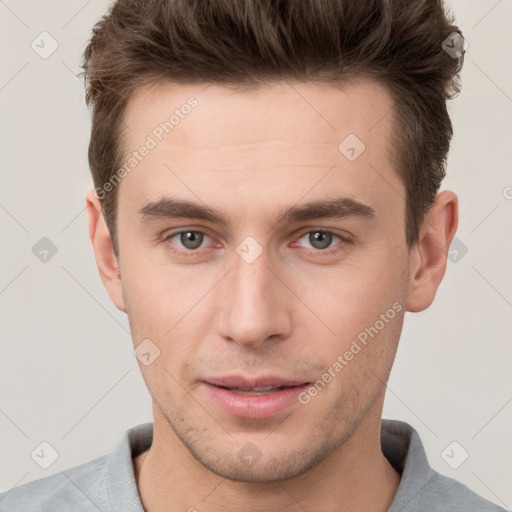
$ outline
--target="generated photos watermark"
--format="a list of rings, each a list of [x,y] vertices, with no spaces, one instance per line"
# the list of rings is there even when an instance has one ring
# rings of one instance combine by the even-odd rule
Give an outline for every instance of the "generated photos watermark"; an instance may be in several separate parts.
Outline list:
[[[100,187],[96,187],[94,191],[94,195],[97,199],[102,200],[120,183],[121,179],[127,175],[163,140],[164,136],[170,133],[198,104],[198,100],[194,97],[189,97],[187,102],[176,108],[168,120],[162,122],[153,129],[151,133],[146,138],[145,142],[135,151],[133,151],[131,155],[117,171]]]
[[[367,346],[368,341],[378,335],[395,316],[403,310],[404,306],[401,302],[395,302],[392,306],[379,316],[372,326],[366,328],[357,335],[357,339],[353,340],[350,347],[343,355],[339,355],[334,363],[322,374],[320,378],[307,389],[299,394],[298,399],[301,404],[306,405],[325,388],[327,384],[347,366],[349,362]]]

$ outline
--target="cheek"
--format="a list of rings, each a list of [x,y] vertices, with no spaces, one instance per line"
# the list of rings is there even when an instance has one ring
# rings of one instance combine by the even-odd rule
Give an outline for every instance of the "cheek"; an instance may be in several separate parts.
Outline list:
[[[155,343],[160,351],[159,361],[169,369],[175,369],[189,359],[204,336],[204,326],[211,326],[208,304],[208,292],[217,280],[216,275],[205,275],[205,270],[194,269],[193,265],[181,267],[159,264],[146,258],[139,259],[133,255],[126,259],[123,277],[123,293],[127,307],[132,335],[135,345],[148,338]]]
[[[355,263],[330,269],[321,280],[312,280],[307,287],[303,287],[303,299],[325,324],[334,332],[336,337],[347,340],[355,336],[361,331],[373,324],[397,302],[402,302],[404,298],[405,283],[404,279],[405,273],[404,265],[400,261],[400,256],[396,254],[386,258],[361,258]],[[324,286],[318,286],[320,282],[324,282]]]
[[[160,345],[165,340],[165,335],[177,321],[184,304],[186,291],[177,276],[169,276],[161,269],[152,265],[146,260],[137,258],[133,255],[124,259],[122,263],[122,275],[123,295],[128,311],[133,340],[136,345],[141,339],[150,338]]]

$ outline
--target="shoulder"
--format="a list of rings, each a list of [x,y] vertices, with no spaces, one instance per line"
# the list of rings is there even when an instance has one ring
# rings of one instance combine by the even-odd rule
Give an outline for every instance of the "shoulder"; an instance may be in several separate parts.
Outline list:
[[[105,474],[105,466],[109,456],[105,455],[80,465],[73,467],[52,475],[20,485],[0,494],[0,512],[61,512],[73,510],[79,510],[85,512],[102,510],[104,512],[111,510]]]
[[[421,510],[434,510],[437,512],[458,512],[462,511],[495,512],[507,512],[506,509],[499,506],[489,501],[476,493],[462,483],[452,478],[432,470],[431,477],[425,487],[425,492],[421,494],[418,501],[418,505],[421,505]]]
[[[482,497],[462,483],[435,470],[430,465],[422,441],[417,431],[408,423],[398,420],[383,419],[381,425],[381,446],[384,454],[388,460],[401,475],[401,480],[389,512],[403,512],[425,510],[432,512],[506,512],[506,510]]]
[[[434,471],[434,475],[429,484],[428,502],[438,505],[433,509],[445,512],[453,512],[463,510],[474,510],[480,512],[505,512],[505,509],[485,499],[460,482],[452,478]]]

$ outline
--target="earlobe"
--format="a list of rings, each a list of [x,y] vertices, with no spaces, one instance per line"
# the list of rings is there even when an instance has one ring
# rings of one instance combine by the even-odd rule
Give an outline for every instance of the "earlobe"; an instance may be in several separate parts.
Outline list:
[[[119,310],[126,312],[122,291],[119,266],[117,258],[114,251],[112,242],[109,231],[103,216],[101,203],[98,198],[94,195],[94,189],[90,189],[86,195],[86,204],[88,220],[88,229],[89,235],[93,248],[98,269],[103,283],[111,299]]]
[[[437,194],[435,201],[430,210],[426,215],[420,233],[419,240],[416,246],[411,249],[410,260],[410,270],[408,294],[405,303],[407,311],[418,312],[427,309],[433,301],[446,270],[448,250],[457,228],[458,222],[458,197],[451,191],[444,191]]]

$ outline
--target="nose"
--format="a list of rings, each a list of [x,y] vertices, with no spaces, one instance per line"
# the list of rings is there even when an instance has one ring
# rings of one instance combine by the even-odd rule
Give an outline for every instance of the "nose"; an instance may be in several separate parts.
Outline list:
[[[290,334],[292,323],[291,315],[292,295],[281,279],[279,270],[272,265],[264,251],[254,262],[249,263],[235,253],[234,258],[234,266],[223,283],[220,302],[219,321],[220,334],[225,340],[237,343],[246,347],[259,347],[271,338],[273,342],[287,338]]]

